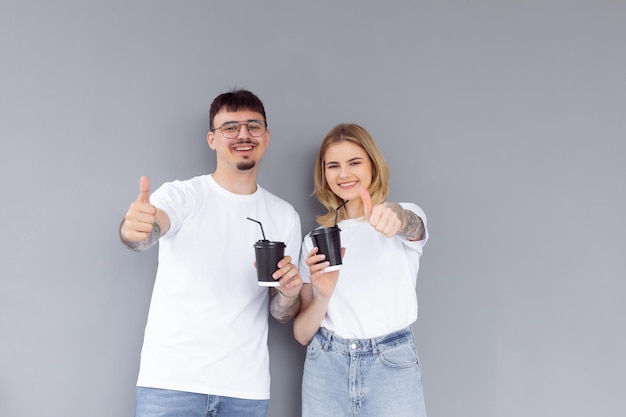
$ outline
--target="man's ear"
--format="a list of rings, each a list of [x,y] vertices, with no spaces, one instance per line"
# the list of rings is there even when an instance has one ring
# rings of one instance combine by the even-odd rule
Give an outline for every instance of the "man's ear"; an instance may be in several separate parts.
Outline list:
[[[207,141],[208,145],[211,149],[215,150],[215,143],[214,145],[215,140],[215,136],[213,132],[209,131],[207,135]]]

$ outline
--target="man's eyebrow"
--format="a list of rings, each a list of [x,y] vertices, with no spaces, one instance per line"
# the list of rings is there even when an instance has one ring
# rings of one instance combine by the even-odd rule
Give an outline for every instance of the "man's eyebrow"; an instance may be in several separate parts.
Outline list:
[[[237,123],[254,122],[263,122],[263,120],[259,119],[249,119],[245,120],[235,120],[225,121],[224,124],[229,123]]]

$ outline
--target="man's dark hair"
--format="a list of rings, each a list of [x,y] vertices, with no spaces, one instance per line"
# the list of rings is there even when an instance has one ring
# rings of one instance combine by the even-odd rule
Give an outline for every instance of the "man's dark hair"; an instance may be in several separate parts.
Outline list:
[[[246,110],[260,113],[263,117],[263,120],[267,123],[265,111],[263,104],[257,96],[251,92],[246,90],[237,89],[226,93],[221,94],[215,98],[210,107],[210,129],[214,129],[213,121],[215,116],[221,109],[230,112],[234,112],[242,110]]]

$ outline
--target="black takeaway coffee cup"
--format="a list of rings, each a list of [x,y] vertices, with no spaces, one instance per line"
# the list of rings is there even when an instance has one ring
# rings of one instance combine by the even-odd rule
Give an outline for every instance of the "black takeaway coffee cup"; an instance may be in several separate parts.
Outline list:
[[[341,250],[340,229],[337,224],[339,210],[347,204],[349,200],[345,200],[340,206],[335,209],[335,217],[334,226],[330,227],[321,227],[313,230],[309,234],[314,246],[318,248],[318,254],[324,254],[329,264],[329,266],[323,269],[323,272],[328,272],[338,270],[341,268],[342,262]]]
[[[277,263],[284,257],[284,252],[286,245],[282,242],[278,242],[266,240],[259,240],[254,244],[256,259],[256,264],[258,283],[259,286],[272,287],[280,286],[280,282],[272,278],[272,274],[278,269]]]
[[[272,278],[272,274],[278,269],[278,263],[284,256],[284,251],[286,246],[284,242],[272,241],[267,240],[263,228],[262,223],[247,216],[247,219],[256,223],[260,226],[263,239],[258,241],[254,245],[255,251],[258,285],[266,287],[275,287],[280,286],[280,282]]]
[[[314,246],[318,248],[318,254],[322,254],[326,255],[326,259],[331,264],[322,271],[327,272],[334,271],[340,269],[342,264],[341,250],[340,229],[337,225],[330,227],[323,227],[315,229],[308,234],[312,240]]]

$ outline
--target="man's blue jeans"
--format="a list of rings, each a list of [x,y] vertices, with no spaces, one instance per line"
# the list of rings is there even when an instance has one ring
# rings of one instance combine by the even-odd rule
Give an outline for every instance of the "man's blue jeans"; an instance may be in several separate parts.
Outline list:
[[[177,391],[142,387],[138,387],[135,413],[135,417],[267,417],[269,400],[252,400]]]

